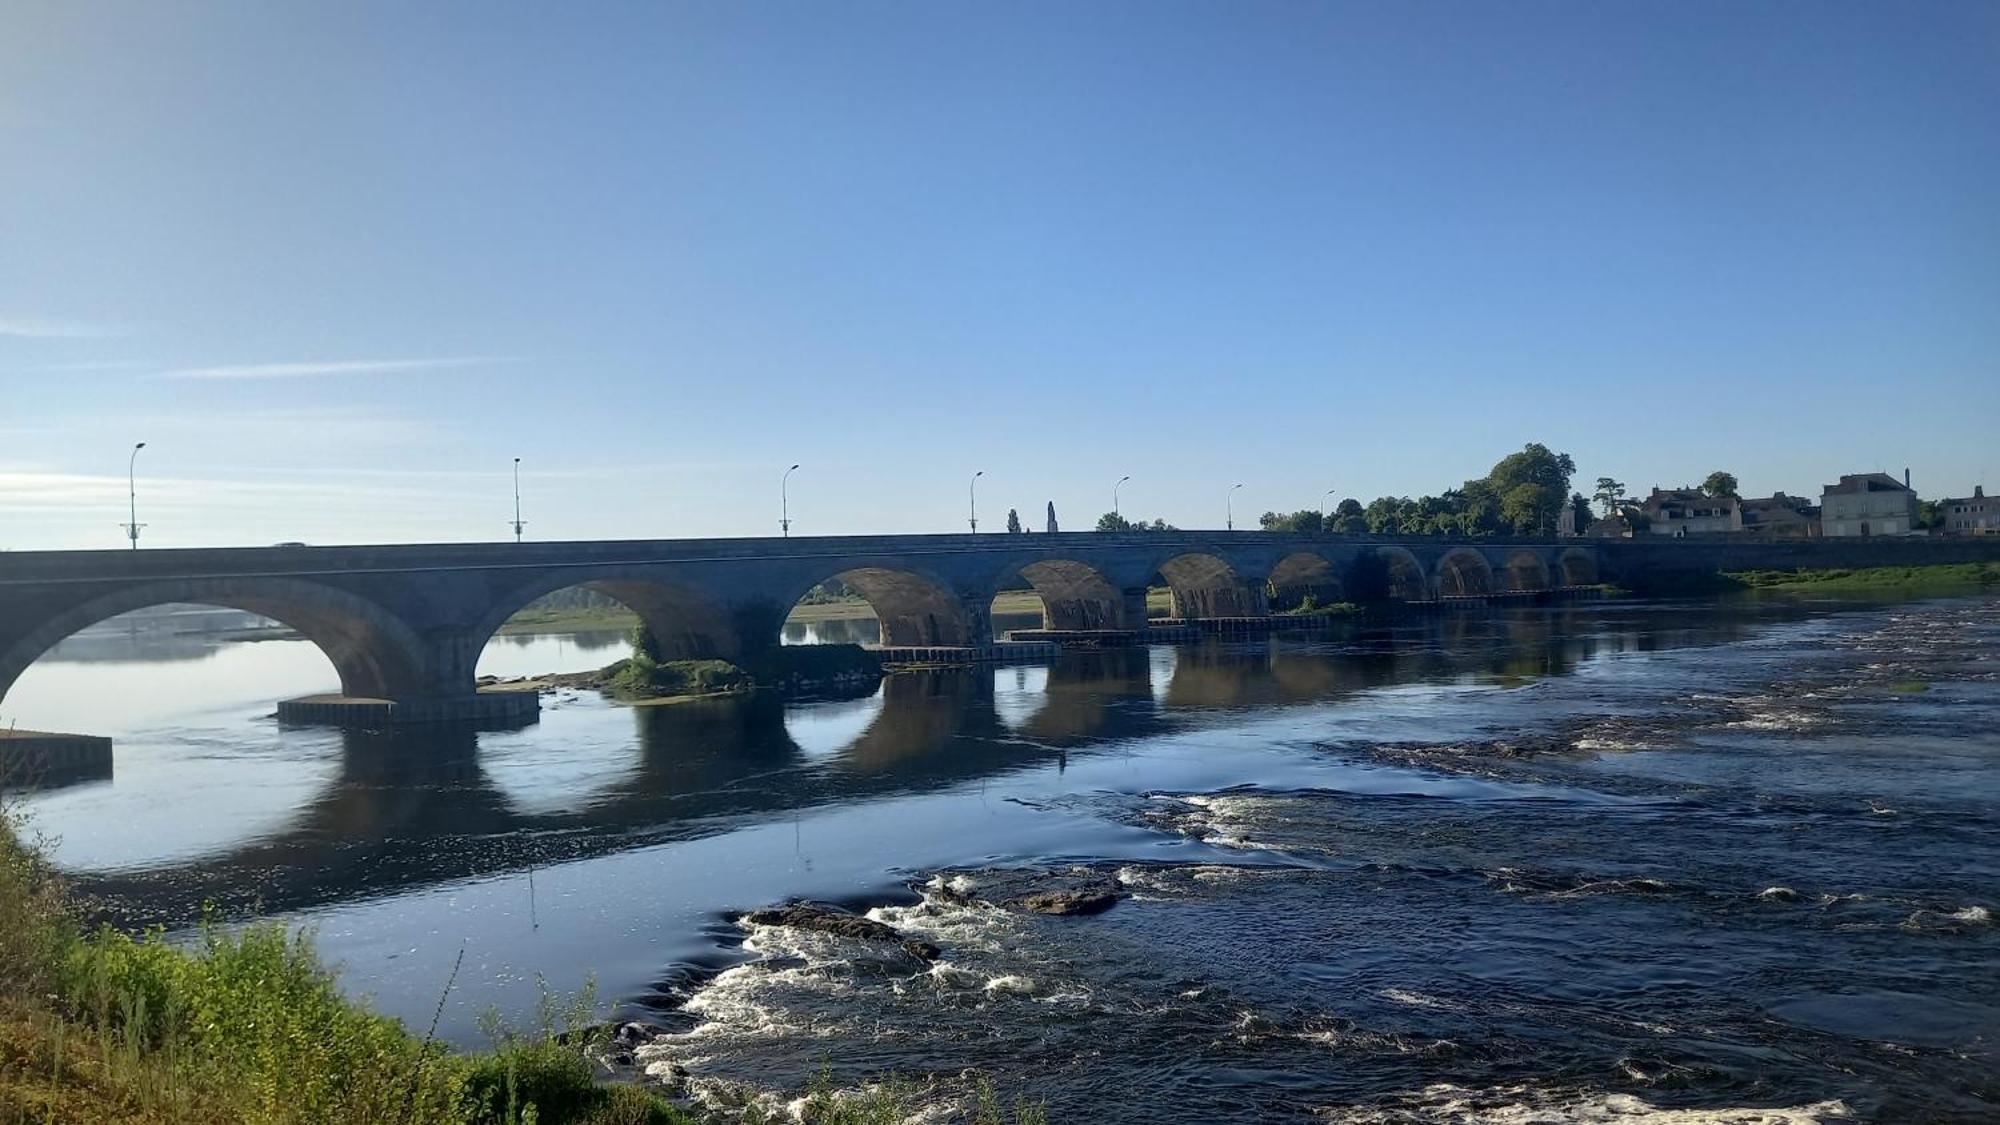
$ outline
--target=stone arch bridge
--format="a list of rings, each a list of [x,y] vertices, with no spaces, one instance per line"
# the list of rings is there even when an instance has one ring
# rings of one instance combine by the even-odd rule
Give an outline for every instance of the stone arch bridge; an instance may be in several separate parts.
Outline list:
[[[1724,561],[1675,541],[1485,540],[1213,532],[894,536],[0,553],[0,703],[17,677],[47,649],[84,627],[128,611],[172,602],[240,608],[282,622],[318,645],[335,665],[345,697],[391,702],[397,721],[498,717],[535,706],[531,693],[478,693],[474,668],[488,639],[518,610],[552,592],[580,585],[613,597],[637,612],[674,658],[734,657],[777,643],[788,610],[813,586],[836,577],[872,603],[887,646],[980,648],[994,642],[990,606],[997,591],[1029,587],[1042,597],[1047,628],[1068,632],[1145,630],[1147,588],[1157,582],[1172,588],[1175,618],[1262,617],[1277,603],[1375,596],[1424,601],[1591,584],[1660,565],[1713,570]],[[1797,547],[1761,543],[1737,565],[1810,565],[1771,557]]]

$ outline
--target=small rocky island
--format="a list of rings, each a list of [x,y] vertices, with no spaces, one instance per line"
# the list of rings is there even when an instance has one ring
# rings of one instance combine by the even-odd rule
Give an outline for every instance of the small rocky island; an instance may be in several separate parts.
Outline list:
[[[658,644],[642,630],[633,636],[633,655],[596,670],[504,680],[485,679],[481,685],[528,690],[592,689],[618,701],[635,704],[653,704],[770,690],[788,697],[845,697],[874,691],[883,672],[880,655],[858,645],[779,646],[735,662],[716,659],[660,660]]]

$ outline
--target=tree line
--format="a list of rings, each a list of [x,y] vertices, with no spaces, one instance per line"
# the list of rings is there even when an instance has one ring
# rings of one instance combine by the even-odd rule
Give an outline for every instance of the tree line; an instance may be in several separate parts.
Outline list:
[[[1555,534],[1564,508],[1572,510],[1580,529],[1592,518],[1588,501],[1569,487],[1576,468],[1569,454],[1554,452],[1541,443],[1532,443],[1500,460],[1488,474],[1437,494],[1418,497],[1381,496],[1365,505],[1355,498],[1344,499],[1329,513],[1308,509],[1290,513],[1264,512],[1258,525],[1268,531],[1425,535],[1473,537],[1499,535],[1546,536]]]

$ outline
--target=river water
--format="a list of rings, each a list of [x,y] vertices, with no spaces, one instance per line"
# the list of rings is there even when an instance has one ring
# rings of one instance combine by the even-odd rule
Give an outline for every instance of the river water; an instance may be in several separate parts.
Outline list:
[[[463,950],[464,966],[445,1001],[444,1034],[472,1043],[479,1011],[528,1012],[540,986],[574,990],[589,976],[620,1013],[656,1029],[636,1059],[702,1099],[799,1088],[824,1066],[841,1085],[884,1073],[986,1071],[1002,1091],[1045,1099],[1054,1121],[1625,1121],[1996,1120],[2000,1105],[2000,598],[1888,605],[1604,603],[1437,618],[1317,639],[1069,653],[1051,664],[896,674],[867,699],[787,704],[761,698],[627,709],[581,693],[552,696],[540,722],[518,732],[390,734],[279,728],[271,701],[331,686],[332,670],[309,645],[91,633],[35,665],[7,701],[5,721],[116,736],[114,776],[18,795],[84,891],[114,920],[185,927],[207,902],[311,925],[348,990],[423,1026]],[[800,898],[839,902],[942,950],[929,964],[888,943],[733,921],[738,912]],[[616,635],[496,639],[481,670],[506,675],[594,667],[620,654]],[[1090,916],[1051,916],[995,905],[1049,885],[1112,889],[1117,905]]]

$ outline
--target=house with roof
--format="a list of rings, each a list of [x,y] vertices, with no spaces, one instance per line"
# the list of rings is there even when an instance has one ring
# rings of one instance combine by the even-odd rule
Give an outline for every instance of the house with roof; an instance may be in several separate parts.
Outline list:
[[[2000,535],[2000,498],[1989,498],[1984,495],[1983,486],[1976,486],[1971,497],[1946,499],[1938,501],[1939,530],[1948,535]]]
[[[1820,535],[1820,509],[1806,497],[1793,497],[1777,491],[1772,497],[1744,499],[1740,503],[1742,529],[1745,533],[1778,538],[1811,538]]]
[[[1907,469],[1903,481],[1880,472],[1840,476],[1838,484],[1825,486],[1822,493],[1820,522],[1823,536],[1829,537],[1901,536],[1918,533],[1919,500],[1909,484]]]
[[[1622,510],[1592,521],[1582,532],[1583,537],[1592,538],[1630,538],[1634,536],[1634,523]]]
[[[1660,489],[1656,487],[1639,507],[1647,518],[1649,530],[1652,534],[1679,536],[1740,532],[1743,528],[1740,503],[1735,497],[1712,496],[1697,488]]]

